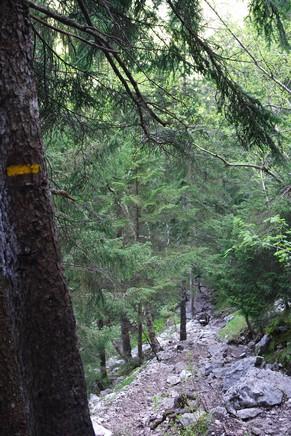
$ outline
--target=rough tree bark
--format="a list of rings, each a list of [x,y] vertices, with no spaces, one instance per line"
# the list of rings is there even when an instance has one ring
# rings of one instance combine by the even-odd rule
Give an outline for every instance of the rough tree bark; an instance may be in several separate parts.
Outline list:
[[[0,423],[2,436],[94,436],[88,410],[84,377],[75,334],[75,322],[68,290],[64,281],[56,240],[53,214],[47,179],[44,156],[39,127],[37,96],[32,71],[32,45],[28,10],[23,0],[0,0],[0,266],[1,270],[0,291]]]

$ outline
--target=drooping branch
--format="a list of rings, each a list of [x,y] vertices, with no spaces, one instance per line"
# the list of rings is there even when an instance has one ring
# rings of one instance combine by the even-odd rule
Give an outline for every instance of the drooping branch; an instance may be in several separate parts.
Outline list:
[[[85,39],[80,36],[68,31],[66,31],[51,24],[45,21],[34,15],[30,15],[33,20],[38,22],[44,26],[57,32],[76,39],[88,45],[101,50],[103,51],[104,50],[104,46],[96,44],[95,42],[88,40]],[[107,48],[108,53],[109,52],[117,52],[113,49]]]
[[[283,183],[283,181],[267,167],[265,165],[261,165],[249,163],[231,162],[227,161],[227,159],[220,155],[216,153],[206,149],[202,147],[197,144],[193,143],[194,146],[201,151],[223,162],[226,167],[248,168],[252,168],[258,170],[267,174],[273,178],[279,183]]]
[[[263,67],[260,64],[253,54],[250,51],[230,28],[225,21],[218,13],[214,7],[207,1],[209,0],[204,0],[204,1],[215,14],[227,30],[238,43],[240,46],[247,54],[252,60],[254,64],[267,78],[271,80],[279,86],[285,91],[291,94],[291,89],[290,89],[283,83],[272,74],[274,73],[270,73]]]
[[[54,19],[54,20],[63,24],[71,28],[73,28],[90,35],[95,37],[97,35],[104,44],[105,41],[103,37],[103,33],[98,30],[98,29],[94,27],[90,27],[80,24],[76,21],[72,19],[58,13],[46,7],[36,4],[29,0],[26,0],[26,4],[31,8],[49,17]],[[108,51],[106,45],[101,44],[102,48],[102,51]],[[109,51],[112,51],[111,47]]]
[[[162,120],[157,115],[149,106],[144,99],[144,98],[140,91],[138,86],[131,73],[125,64],[117,53],[114,53],[114,58],[125,74],[130,83],[135,91],[136,97],[134,97],[137,107],[141,109],[142,107],[147,110],[150,115],[161,125],[167,124]],[[90,27],[93,28],[93,24],[88,12],[84,4],[83,0],[77,0],[81,10],[82,11],[87,22]],[[114,71],[121,80],[124,86],[128,89],[129,88],[127,83],[121,76],[114,63],[113,65],[110,58],[109,54],[105,54],[107,59],[112,67]],[[148,133],[144,123],[142,112],[140,110],[140,117],[142,122],[142,126],[144,131],[148,136]]]
[[[189,47],[196,70],[197,71],[214,82],[217,88],[219,95],[218,102],[219,108],[223,107],[226,117],[236,128],[238,136],[243,144],[245,144],[249,147],[253,145],[261,147],[268,146],[276,156],[281,154],[279,148],[272,136],[277,134],[275,127],[275,116],[263,107],[260,101],[248,94],[231,78],[227,69],[220,56],[211,48],[209,44],[198,35],[197,31],[193,29],[191,24],[185,15],[186,11],[178,9],[178,4],[170,0],[166,0],[174,15],[181,25],[184,31],[184,35]]]
[[[104,33],[99,31],[93,24],[83,2],[82,1],[78,1],[79,6],[89,26],[85,26],[48,8],[39,5],[34,3],[29,0],[25,0],[28,6],[61,23],[67,26],[78,30],[94,37],[96,46],[103,52],[113,71],[120,81],[136,107],[139,115],[141,126],[147,136],[148,136],[148,131],[144,117],[143,110],[146,110],[155,121],[164,126],[166,124],[149,106],[142,95],[136,82],[128,68],[117,53],[104,38]],[[129,82],[133,89],[130,89]]]

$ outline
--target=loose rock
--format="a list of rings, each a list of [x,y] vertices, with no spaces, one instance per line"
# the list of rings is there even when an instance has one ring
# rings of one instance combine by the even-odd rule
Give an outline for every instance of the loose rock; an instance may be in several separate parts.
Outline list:
[[[244,376],[245,376],[249,369],[255,366],[256,358],[257,357],[248,357],[238,361],[227,367],[227,370],[225,374],[223,388],[225,390],[229,389],[232,386],[239,382],[240,379]]]
[[[241,419],[244,420],[248,420],[248,419],[256,417],[258,415],[263,412],[263,409],[259,408],[248,408],[246,409],[242,409],[237,412],[237,416]]]
[[[205,411],[201,409],[200,409],[193,413],[184,413],[180,418],[179,416],[179,421],[183,427],[186,427],[195,424],[201,417],[205,415]]]
[[[246,375],[239,380],[236,384],[229,388],[224,398],[228,410],[233,413],[238,410],[246,408],[265,407],[270,407],[281,404],[285,395],[291,398],[291,380],[282,374],[269,370],[253,368],[248,371]]]
[[[179,384],[180,382],[180,377],[175,375],[172,375],[167,378],[167,383],[174,386],[175,385]]]
[[[92,420],[93,427],[95,434],[95,436],[111,436],[114,434],[111,431],[105,428],[99,424],[94,420]]]

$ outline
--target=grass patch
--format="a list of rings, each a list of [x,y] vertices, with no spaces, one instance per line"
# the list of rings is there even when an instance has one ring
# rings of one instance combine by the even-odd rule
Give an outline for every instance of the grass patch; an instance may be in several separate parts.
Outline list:
[[[179,435],[182,436],[206,436],[208,433],[208,431],[211,419],[209,415],[205,413],[204,415],[200,417],[198,421],[194,424],[184,429],[180,430]]]
[[[240,313],[242,312],[238,311],[233,314],[233,318],[229,321],[227,323],[219,332],[219,336],[221,339],[228,340],[232,340],[236,338],[246,329],[247,329],[247,325],[245,319],[245,317]]]
[[[114,389],[116,392],[121,390],[132,383],[136,377],[139,372],[141,371],[142,367],[138,367],[140,368],[135,369],[131,374],[126,377],[120,382],[116,385]]]
[[[135,369],[141,366],[139,361],[137,358],[133,358],[126,362],[125,362],[118,368],[117,373],[118,376],[127,376],[131,374]]]

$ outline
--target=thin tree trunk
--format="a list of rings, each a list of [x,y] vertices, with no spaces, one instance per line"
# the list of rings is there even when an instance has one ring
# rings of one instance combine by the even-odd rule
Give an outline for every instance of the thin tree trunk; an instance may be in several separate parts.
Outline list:
[[[74,318],[69,294],[63,276],[56,240],[53,215],[39,126],[37,97],[32,70],[32,47],[27,6],[22,0],[0,0],[0,135],[0,264],[2,280],[0,295],[0,342],[1,358],[0,383],[1,397],[0,418],[1,436],[94,436],[88,409],[82,364],[77,346]]]
[[[128,360],[132,359],[132,352],[131,345],[129,328],[130,326],[129,321],[126,317],[122,317],[121,322],[121,334],[122,346],[122,350],[124,358],[128,361]]]
[[[142,306],[140,302],[138,305],[138,359],[141,364],[143,360],[143,348],[142,350],[143,342],[143,335],[142,314]],[[135,233],[136,241],[139,242],[140,240],[140,223],[141,213],[140,208],[136,203],[135,210]],[[136,167],[135,191],[135,194],[138,199],[139,193],[138,168]]]
[[[202,292],[201,277],[199,275],[195,278],[197,278],[197,283],[198,293],[201,293]]]
[[[245,314],[245,318],[248,329],[251,337],[255,336],[254,335],[254,332],[251,322],[250,323],[249,315]]]
[[[105,348],[104,346],[100,352],[99,351],[100,363],[100,371],[102,380],[107,381],[108,377],[106,365],[106,357]]]
[[[122,349],[122,345],[121,341],[117,341],[113,340],[112,343],[113,346],[118,355],[123,359],[124,359],[123,351]]]
[[[140,219],[141,215],[140,208],[138,205],[135,205],[135,237],[137,242],[139,242],[140,238]],[[135,194],[137,197],[138,199],[139,193],[139,181],[136,175],[135,184]]]
[[[186,324],[187,321],[186,316],[186,309],[187,295],[186,288],[184,283],[182,283],[181,288],[181,293],[180,312],[180,340],[182,341],[187,339],[187,335]]]
[[[138,306],[138,357],[140,364],[143,360],[143,334],[142,315],[142,307],[140,303]]]
[[[99,349],[100,368],[101,378],[106,382],[108,379],[108,375],[106,365],[106,350],[104,344],[102,344]],[[102,330],[104,326],[104,322],[101,318],[99,321],[98,319],[98,329],[101,330]]]
[[[189,288],[190,298],[191,318],[193,319],[195,315],[195,290],[193,284],[193,274],[192,267],[189,274]]]
[[[147,306],[145,315],[146,319],[147,329],[148,333],[149,341],[152,351],[156,354],[158,352],[162,350],[162,348],[156,336],[153,323],[152,315],[150,310]]]
[[[288,297],[285,297],[284,300],[285,311],[287,312],[290,311],[290,305],[288,299]]]

